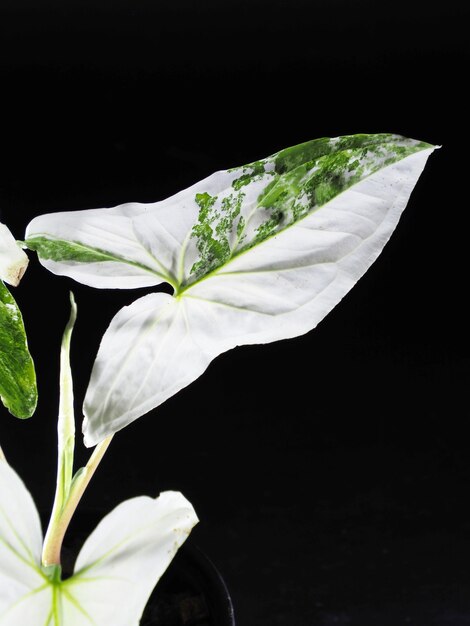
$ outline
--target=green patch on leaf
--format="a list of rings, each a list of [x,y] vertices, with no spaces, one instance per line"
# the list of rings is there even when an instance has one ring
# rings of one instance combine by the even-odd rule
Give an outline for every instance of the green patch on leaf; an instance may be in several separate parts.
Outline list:
[[[198,261],[191,267],[191,273],[197,277],[204,275],[228,261],[232,253],[231,239],[234,229],[234,223],[240,212],[244,196],[243,192],[239,191],[222,198],[218,203],[218,196],[211,196],[207,193],[196,194],[195,200],[199,208],[198,221],[192,229],[191,236],[196,239],[196,245],[200,256]],[[240,238],[243,231],[243,222],[240,216],[235,229]]]
[[[259,206],[267,210],[268,218],[257,228],[255,238],[243,248],[250,248],[298,221],[319,208],[366,177],[391,164],[429,146],[425,143],[407,139],[390,134],[379,135],[358,135],[333,139],[323,138],[284,150],[274,156],[276,176],[258,198]]]
[[[94,262],[115,261],[120,261],[122,260],[105,251],[95,249],[77,242],[74,242],[37,236],[27,239],[25,243],[29,249],[36,251],[41,258],[45,260],[60,261]]]
[[[265,175],[266,171],[265,167],[267,162],[266,160],[261,160],[252,163],[242,168],[243,174],[232,182],[232,186],[235,190],[239,190],[243,187],[259,179]]]
[[[299,221],[363,179],[385,167],[421,150],[433,147],[428,144],[392,134],[360,134],[336,138],[321,138],[283,150],[272,156],[229,171],[240,175],[232,181],[231,186],[234,191],[225,190],[215,197],[206,192],[196,194],[195,200],[199,208],[198,220],[192,230],[191,236],[195,238],[199,257],[192,266],[188,284],[195,282],[241,253],[259,244]],[[254,183],[258,184],[257,201],[245,207],[244,201]],[[250,221],[253,225],[250,231]]]
[[[37,390],[34,364],[28,349],[25,330],[21,313],[14,299],[5,285],[0,280],[0,396],[4,405],[14,416],[21,418],[28,418],[33,414],[37,403]]]
[[[155,269],[144,264],[115,254],[74,241],[68,241],[55,238],[40,236],[35,236],[26,239],[25,244],[29,249],[36,251],[41,260],[48,260],[60,263],[66,262],[87,263],[100,263],[107,262],[122,263],[133,266],[155,275],[162,276],[171,284],[173,284],[173,280],[171,276],[158,273]]]

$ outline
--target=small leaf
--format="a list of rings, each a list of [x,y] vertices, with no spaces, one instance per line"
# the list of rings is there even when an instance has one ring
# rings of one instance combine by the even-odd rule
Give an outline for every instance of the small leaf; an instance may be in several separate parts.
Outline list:
[[[34,413],[37,402],[36,376],[32,359],[28,349],[25,330],[21,313],[14,299],[4,284],[0,279],[0,396],[3,403],[12,414],[20,418],[28,418]]]
[[[300,335],[314,328],[360,278],[377,257],[391,235],[434,146],[388,133],[319,139],[287,149],[265,159],[231,170],[218,172],[163,202],[40,216],[27,227],[28,245],[42,238],[55,248],[54,257],[40,258],[47,268],[97,287],[120,286],[138,286],[145,276],[147,286],[166,279],[175,289],[174,297],[163,294],[148,295],[118,312],[102,340],[85,399],[85,444],[93,445],[158,405],[199,376],[217,355],[237,345],[269,342]],[[115,255],[117,260],[84,262],[79,256],[60,255],[63,240]],[[120,250],[115,235],[127,244]],[[134,275],[139,268],[139,281]]]

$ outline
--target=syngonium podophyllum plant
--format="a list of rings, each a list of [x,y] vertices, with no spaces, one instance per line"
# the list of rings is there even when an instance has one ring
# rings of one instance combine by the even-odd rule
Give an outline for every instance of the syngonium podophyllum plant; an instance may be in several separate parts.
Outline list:
[[[389,134],[375,134],[309,141],[248,165],[217,173],[164,201],[150,204],[130,203],[111,208],[57,213],[39,216],[28,225],[23,246],[36,251],[41,263],[51,271],[96,288],[137,288],[169,283],[174,294],[157,292],[140,298],[117,313],[101,341],[84,402],[83,434],[86,446],[96,446],[86,467],[73,472],[74,428],[72,381],[69,360],[70,339],[76,313],[75,303],[62,341],[60,407],[58,424],[59,456],[56,492],[49,528],[43,541],[36,509],[23,483],[6,461],[0,462],[0,626],[83,626],[136,626],[152,588],[197,520],[192,506],[180,493],[165,492],[156,499],[141,497],[126,501],[104,518],[79,552],[73,575],[63,578],[59,557],[65,530],[87,484],[115,433],[160,404],[201,375],[216,356],[237,345],[269,342],[307,333],[336,305],[375,260],[394,229],[434,145]],[[10,412],[25,418],[33,412],[36,401],[34,369],[28,352],[21,315],[8,289],[0,282],[0,329],[2,345],[0,364],[0,396]],[[27,257],[2,226],[0,258],[1,279],[14,284],[24,270]]]

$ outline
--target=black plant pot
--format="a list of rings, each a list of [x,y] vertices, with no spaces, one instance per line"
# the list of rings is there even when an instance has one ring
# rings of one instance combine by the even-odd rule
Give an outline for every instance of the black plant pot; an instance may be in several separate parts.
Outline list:
[[[181,548],[156,587],[150,598],[141,621],[141,626],[235,626],[234,614],[231,599],[222,577],[214,565],[202,551],[190,543],[186,543]]]

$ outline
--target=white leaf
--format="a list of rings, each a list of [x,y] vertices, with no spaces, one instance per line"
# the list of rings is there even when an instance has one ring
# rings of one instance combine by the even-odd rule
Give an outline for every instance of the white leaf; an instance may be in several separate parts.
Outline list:
[[[0,462],[0,626],[112,626],[137,626],[151,591],[198,520],[192,506],[179,492],[164,492],[158,498],[138,497],[122,503],[104,518],[85,543],[77,559],[73,576],[65,581],[53,583],[41,569],[40,561],[42,538],[38,515],[30,495],[16,473],[4,462]]]
[[[216,356],[238,345],[270,342],[303,334],[315,327],[352,287],[377,257],[393,231],[429,153],[423,151],[387,167],[336,197],[321,209],[260,245],[235,258],[203,280],[196,282],[176,298],[163,294],[147,295],[117,313],[103,338],[93,370],[84,405],[84,432],[86,445],[91,446],[160,404],[201,375]]]
[[[198,520],[192,506],[179,492],[164,492],[156,499],[145,497],[134,498],[123,503],[106,516],[87,540],[78,557],[73,578],[65,588],[69,594],[68,602],[84,607],[96,626],[135,626],[142,614],[151,591]],[[81,621],[76,624],[86,624],[83,612]]]
[[[21,624],[46,624],[46,618],[50,609],[51,603],[47,580],[40,567],[42,535],[39,517],[32,498],[20,478],[6,462],[0,461],[0,626],[17,626]],[[36,622],[36,617],[42,620]]]
[[[321,139],[299,145],[242,168],[217,173],[165,201],[143,207],[128,220],[129,231],[151,258],[157,259],[175,289],[174,297],[161,294],[147,296],[118,312],[102,340],[86,396],[84,430],[86,444],[92,446],[158,405],[199,376],[217,355],[237,345],[269,342],[302,334],[314,328],[363,275],[387,243],[434,146],[393,135],[358,135],[333,139]],[[61,261],[60,246],[54,247],[54,238],[58,237],[55,222],[69,219],[50,216],[48,230],[43,232],[37,248],[41,258],[43,247],[52,246],[57,260],[56,271],[76,278],[67,259]],[[91,283],[98,287],[100,268],[89,262],[85,271],[97,274]],[[102,233],[106,230],[107,209],[93,213],[93,219],[102,214]],[[28,244],[39,236],[33,222],[29,230]],[[79,219],[81,232],[87,232],[85,215]]]
[[[84,408],[86,415],[101,416],[99,420],[93,419],[90,424],[85,416],[84,423],[85,445],[94,445],[94,441],[102,438],[110,426],[109,417],[111,416],[113,429],[118,430],[167,399],[202,373],[214,355],[212,348],[199,345],[200,334],[198,327],[190,329],[186,311],[192,302],[186,298],[176,299],[166,294],[156,293],[139,299],[129,306],[124,308],[116,315],[103,338],[88,390]]]

